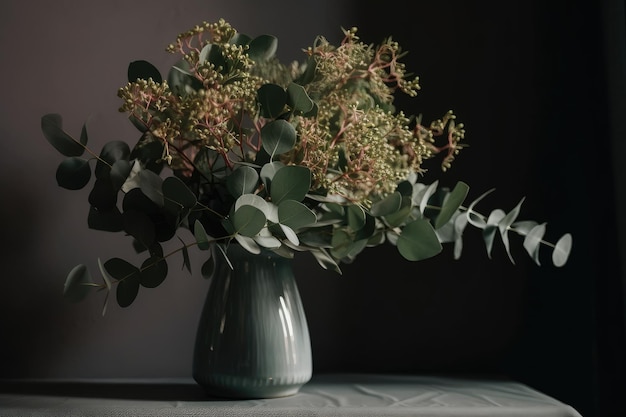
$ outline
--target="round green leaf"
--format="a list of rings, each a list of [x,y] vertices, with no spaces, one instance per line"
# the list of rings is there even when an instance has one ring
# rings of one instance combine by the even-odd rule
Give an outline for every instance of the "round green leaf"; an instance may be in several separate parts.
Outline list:
[[[170,70],[168,74],[168,84],[172,92],[177,95],[184,97],[202,88],[202,82],[195,77],[189,72],[190,66],[188,62],[183,59],[177,62]]]
[[[232,216],[232,223],[235,229],[235,232],[243,236],[252,237],[258,234],[265,225],[266,221],[266,218],[262,211],[255,207],[248,205],[244,205],[234,212]]]
[[[288,104],[294,112],[300,112],[306,114],[313,110],[315,104],[309,96],[306,91],[302,86],[292,82],[287,88],[288,100]]]
[[[133,265],[126,261],[120,258],[111,258],[104,263],[103,266],[110,276],[116,279],[121,281],[133,276],[138,278],[139,274],[139,269]]]
[[[154,288],[160,285],[164,281],[167,276],[168,270],[167,262],[160,256],[152,256],[144,261],[141,267],[140,276],[140,283],[143,287],[150,288]]]
[[[82,189],[89,181],[91,177],[91,170],[88,161],[82,158],[76,157],[68,157],[57,167],[56,176],[57,184],[62,187],[69,190],[75,190]]]
[[[377,217],[389,215],[396,212],[401,208],[402,200],[402,196],[400,192],[394,192],[383,199],[373,203],[370,210],[370,215]]]
[[[216,69],[220,67],[225,70],[226,65],[226,61],[223,55],[221,46],[217,44],[211,44],[209,43],[203,47],[199,56],[199,62],[201,63],[208,62],[214,65]]]
[[[128,177],[131,171],[131,166],[129,161],[121,159],[115,162],[111,169],[110,175],[114,190],[120,190],[122,186]]]
[[[392,227],[396,227],[399,226],[405,222],[411,212],[412,208],[412,201],[411,197],[403,196],[402,199],[401,208],[395,212],[384,216],[385,221]]]
[[[425,219],[419,219],[407,224],[402,230],[397,242],[398,249],[401,255],[408,260],[413,261],[417,261],[429,258],[436,255],[441,252],[442,248],[441,244],[438,239],[435,231],[429,221]]]
[[[275,156],[290,151],[294,146],[296,142],[297,136],[295,129],[290,123],[285,120],[280,119],[269,122],[261,128],[261,137],[263,149],[269,154],[271,159]]]
[[[118,192],[113,187],[113,183],[107,179],[97,179],[94,184],[88,198],[89,204],[99,210],[109,211],[114,209],[116,207]]]
[[[271,35],[262,35],[255,38],[249,43],[249,47],[248,54],[250,58],[257,62],[265,61],[273,57],[277,51],[278,45],[278,39]]]
[[[309,169],[302,166],[290,165],[284,167],[277,171],[273,178],[270,193],[273,203],[278,205],[284,200],[288,200],[303,201],[310,188],[311,182],[311,173]]]
[[[244,236],[240,234],[236,234],[238,235],[235,235],[235,240],[245,249],[249,252],[253,254],[259,254],[261,253],[261,249],[254,239],[250,237]]]
[[[128,160],[130,155],[130,149],[128,143],[121,141],[112,141],[104,144],[95,168],[95,174],[97,178],[101,178],[108,177],[112,166],[116,161],[123,160]]]
[[[267,118],[277,118],[283,111],[287,102],[287,93],[281,86],[274,84],[269,84],[269,83],[261,86],[257,91],[257,98],[260,105],[261,116]]]
[[[283,200],[278,207],[278,217],[281,224],[288,226],[292,229],[297,230],[302,227],[310,226],[316,222],[316,214],[303,204],[293,200]]]
[[[160,73],[156,67],[152,64],[144,60],[138,60],[132,62],[129,64],[127,74],[129,82],[135,82],[139,79],[147,80],[149,78],[158,83],[162,83],[162,77]]]
[[[143,170],[138,173],[139,183],[140,188],[143,194],[160,207],[164,207],[164,199],[162,187],[163,179],[157,174],[149,170]]]
[[[247,166],[240,166],[232,172],[232,173],[227,179],[227,188],[231,195],[236,198],[244,194],[252,193],[256,188],[258,184],[259,176],[257,172],[254,168]]]
[[[249,193],[241,195],[235,202],[234,208],[236,210],[245,205],[253,206],[257,208],[262,211],[268,219],[271,215],[271,208],[267,201],[258,195]]]
[[[247,35],[240,33],[236,33],[229,41],[229,43],[237,45],[247,45],[251,42],[252,38]]]
[[[348,233],[341,229],[334,231],[332,238],[332,244],[331,253],[336,259],[341,259],[347,256],[350,252],[353,241],[353,237]]]
[[[138,275],[134,275],[124,280],[117,283],[117,287],[116,294],[117,301],[119,306],[123,308],[130,306],[136,298],[138,294],[140,283]]]
[[[366,216],[365,212],[361,206],[355,204],[347,206],[346,212],[348,225],[353,231],[357,231],[364,227],[366,223]]]
[[[174,213],[178,213],[183,209],[190,209],[194,207],[197,201],[195,194],[177,177],[172,176],[164,179],[162,186],[162,190],[164,199],[165,208]]]

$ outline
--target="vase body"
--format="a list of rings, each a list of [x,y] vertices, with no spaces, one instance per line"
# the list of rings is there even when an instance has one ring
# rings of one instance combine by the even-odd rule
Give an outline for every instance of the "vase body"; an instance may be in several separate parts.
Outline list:
[[[312,376],[312,360],[310,338],[305,315],[292,268],[292,261],[268,251],[255,256],[238,245],[230,245],[227,253],[233,269],[222,260],[218,261],[198,326],[193,361],[193,377],[209,396],[228,398],[268,398],[294,395]]]

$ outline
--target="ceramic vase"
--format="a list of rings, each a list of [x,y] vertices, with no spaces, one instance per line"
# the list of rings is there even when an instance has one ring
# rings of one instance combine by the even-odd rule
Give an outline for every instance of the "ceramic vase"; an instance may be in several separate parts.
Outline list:
[[[312,362],[310,338],[305,314],[296,283],[292,267],[292,261],[267,250],[255,256],[237,244],[229,245],[227,254],[233,269],[223,260],[217,263],[217,270],[212,279],[198,327],[193,362],[193,377],[209,396],[216,397],[245,399],[282,397],[296,394],[303,385],[310,380],[312,373]]]

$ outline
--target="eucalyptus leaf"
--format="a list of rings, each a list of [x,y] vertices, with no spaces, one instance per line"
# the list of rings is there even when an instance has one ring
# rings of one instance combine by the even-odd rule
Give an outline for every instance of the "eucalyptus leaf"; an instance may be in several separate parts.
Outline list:
[[[89,194],[88,199],[89,204],[99,210],[104,211],[108,211],[112,210],[116,207],[117,203],[118,192],[113,187],[113,183],[108,179],[97,179],[94,184]]]
[[[436,218],[435,225],[434,224],[435,229],[439,229],[448,222],[463,203],[469,191],[469,186],[465,183],[459,180],[454,188],[446,198],[439,214]]]
[[[523,246],[529,255],[535,262],[538,265],[540,265],[539,249],[542,240],[545,234],[546,228],[546,223],[542,223],[534,226],[526,235],[524,239]]]
[[[114,162],[111,168],[110,175],[110,179],[112,183],[113,189],[116,191],[120,190],[130,174],[132,170],[130,162],[127,160],[122,159]]]
[[[91,206],[88,215],[87,221],[89,229],[112,232],[118,232],[123,230],[123,220],[122,215],[118,208],[114,207],[109,210],[102,210],[95,207]]]
[[[284,88],[275,84],[268,83],[261,86],[257,91],[257,99],[260,106],[261,116],[267,118],[276,118],[283,112],[287,103],[287,93]]]
[[[485,220],[481,218],[481,217],[473,208],[484,198],[496,189],[492,188],[481,195],[470,203],[466,212],[468,219],[469,224],[482,230],[487,224]]]
[[[391,227],[396,227],[402,225],[407,219],[412,210],[411,197],[402,197],[402,204],[400,210],[388,215],[384,216],[385,222]]]
[[[248,205],[244,205],[235,211],[231,217],[232,223],[235,229],[236,233],[248,237],[252,237],[258,234],[265,225],[266,221],[266,218],[262,211],[255,207]]]
[[[272,210],[269,204],[261,197],[255,194],[242,194],[235,202],[234,209],[237,210],[241,207],[245,205],[253,206],[257,208],[262,211],[264,215],[268,218],[272,215],[271,212]]]
[[[253,254],[259,254],[261,253],[261,249],[255,241],[255,240],[250,237],[239,234],[238,234],[236,235],[235,236],[235,240],[245,249],[249,252]]]
[[[292,243],[293,245],[298,246],[300,243],[299,239],[296,233],[288,226],[284,224],[279,224],[280,228],[286,237],[288,241]]]
[[[421,196],[419,203],[419,207],[420,211],[422,214],[425,212],[428,202],[431,197],[437,190],[438,185],[438,181],[434,181],[436,182],[431,183],[424,191]]]
[[[281,241],[272,235],[267,228],[263,228],[258,235],[253,238],[256,243],[260,246],[267,248],[272,248],[270,249],[278,248],[282,245]]]
[[[280,223],[289,227],[294,230],[297,230],[303,227],[310,226],[316,222],[316,214],[303,204],[293,200],[283,200],[278,206],[278,218]]]
[[[174,176],[171,176],[164,179],[162,185],[162,189],[164,200],[164,205],[170,212],[177,213],[184,209],[190,210],[196,205],[197,201],[195,194],[184,184],[182,180]]]
[[[147,61],[143,60],[138,60],[130,63],[128,67],[127,74],[129,82],[135,82],[139,79],[149,80],[150,77],[155,83],[162,83],[162,77],[160,73],[156,67],[152,64]]]
[[[130,263],[120,258],[111,258],[104,263],[103,266],[110,276],[119,281],[125,280],[130,277],[134,277],[138,279],[139,275],[139,269]]]
[[[99,269],[106,287],[107,291],[110,291],[112,287],[112,281],[113,279],[105,268],[100,258],[99,257],[97,261],[98,263]]]
[[[164,258],[159,256],[153,256],[143,261],[140,271],[140,285],[147,288],[155,288],[163,282],[167,276],[168,270],[168,265]]]
[[[526,236],[532,229],[538,225],[538,222],[531,220],[526,220],[522,221],[519,221],[515,222],[510,226],[515,229],[515,232],[521,235]]]
[[[64,131],[62,127],[62,117],[58,114],[47,114],[41,117],[41,128],[44,136],[53,147],[64,156],[71,157],[76,157],[80,156],[84,153],[87,137],[87,135],[81,135],[81,140],[86,141],[83,143],[77,141]]]
[[[396,191],[383,199],[373,203],[370,210],[370,214],[377,217],[389,215],[396,212],[401,208],[402,202],[402,197],[401,193]]]
[[[270,155],[270,159],[272,159],[276,156],[290,151],[295,145],[297,137],[294,126],[287,121],[282,119],[278,119],[265,124],[262,128],[260,134],[261,136],[263,149]]]
[[[292,82],[288,85],[287,90],[287,104],[291,107],[294,112],[299,112],[304,114],[308,113],[313,110],[315,104],[309,96],[306,91],[302,86]]]
[[[82,158],[76,157],[68,157],[58,167],[56,173],[56,180],[58,185],[63,188],[70,190],[76,190],[84,188],[91,178],[91,170],[88,161]]]
[[[366,215],[364,210],[361,206],[357,205],[350,205],[346,207],[347,222],[348,226],[354,231],[357,231],[364,227],[366,223]]]
[[[270,194],[273,202],[278,205],[284,200],[292,200],[300,202],[305,198],[311,185],[311,173],[309,169],[303,166],[288,165],[276,172],[273,179]]]
[[[72,302],[79,302],[87,296],[91,289],[91,288],[88,284],[92,283],[92,278],[86,266],[81,264],[74,267],[69,273],[66,278],[63,291],[63,296]]]
[[[204,227],[200,221],[195,221],[193,231],[198,248],[202,250],[206,250],[210,249],[210,244],[209,244],[211,240]]]
[[[187,272],[191,273],[191,259],[189,256],[189,250],[187,246],[179,236],[178,240],[180,241],[181,245],[181,250],[183,254],[183,266],[187,271]]]
[[[159,207],[164,207],[164,198],[162,188],[163,179],[155,173],[149,170],[143,170],[138,173],[139,185],[141,192]]]
[[[137,297],[140,285],[139,277],[138,275],[134,275],[130,277],[121,281],[117,284],[116,297],[118,305],[123,308],[130,306],[134,301]]]
[[[508,256],[512,264],[515,264],[510,250],[510,246],[508,236],[509,227],[512,225],[517,218],[521,209],[521,207],[524,201],[523,197],[518,204],[508,213],[506,215],[498,224],[503,243],[505,247]]]
[[[488,218],[485,226],[482,233],[486,248],[487,252],[488,258],[491,259],[491,253],[494,241],[496,235],[499,230],[498,224],[506,215],[505,211],[498,209],[494,209],[490,214]]]
[[[121,160],[128,160],[130,155],[130,149],[128,143],[121,141],[112,141],[105,144],[102,149],[95,167],[95,174],[97,178],[108,178],[112,167],[115,162]]]
[[[233,197],[237,198],[244,194],[252,193],[258,187],[259,176],[256,170],[248,166],[241,166],[231,172],[233,173],[228,178],[226,184],[228,190]]]
[[[263,165],[260,172],[260,177],[267,190],[271,189],[271,183],[273,178],[277,171],[285,166],[282,162],[278,161],[273,161]]]
[[[192,75],[190,71],[189,63],[183,59],[179,61],[172,67],[168,73],[168,85],[173,93],[182,97],[187,96],[202,88],[202,82]]]
[[[441,244],[438,239],[434,229],[429,221],[425,219],[419,219],[406,224],[402,229],[402,231],[397,241],[398,252],[406,259],[412,261],[417,261],[429,258],[434,256],[441,252],[442,248]]]
[[[240,33],[236,33],[229,41],[229,43],[237,45],[247,45],[251,42],[252,38],[247,35]]]
[[[552,256],[552,260],[554,265],[558,267],[561,267],[566,264],[568,258],[571,251],[572,245],[572,237],[570,233],[566,233],[558,240],[554,248]]]
[[[330,256],[326,250],[319,248],[321,249],[312,250],[310,251],[320,266],[324,269],[333,271],[339,274],[342,273],[340,268],[337,262]]]
[[[250,41],[249,46],[248,54],[250,58],[257,62],[261,62],[266,61],[275,56],[278,46],[278,40],[275,36],[269,35],[260,35]]]
[[[468,223],[468,218],[464,215],[460,215],[456,217],[454,222],[454,226],[456,238],[454,243],[454,247],[453,254],[455,260],[460,259],[462,253],[463,247],[463,232]]]
[[[336,259],[341,259],[347,256],[350,252],[353,241],[353,236],[345,230],[341,229],[337,229],[333,234],[331,243],[332,245],[330,252]]]

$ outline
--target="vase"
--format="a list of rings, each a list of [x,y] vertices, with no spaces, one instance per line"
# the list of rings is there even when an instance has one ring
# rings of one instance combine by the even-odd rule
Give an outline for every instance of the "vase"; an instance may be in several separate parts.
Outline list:
[[[312,373],[312,360],[310,338],[305,314],[292,269],[292,260],[265,250],[256,255],[233,243],[226,251],[233,269],[223,260],[217,262],[216,271],[212,279],[197,330],[193,362],[193,377],[209,396],[215,397],[244,399],[281,397],[296,394],[302,386],[310,380]]]

